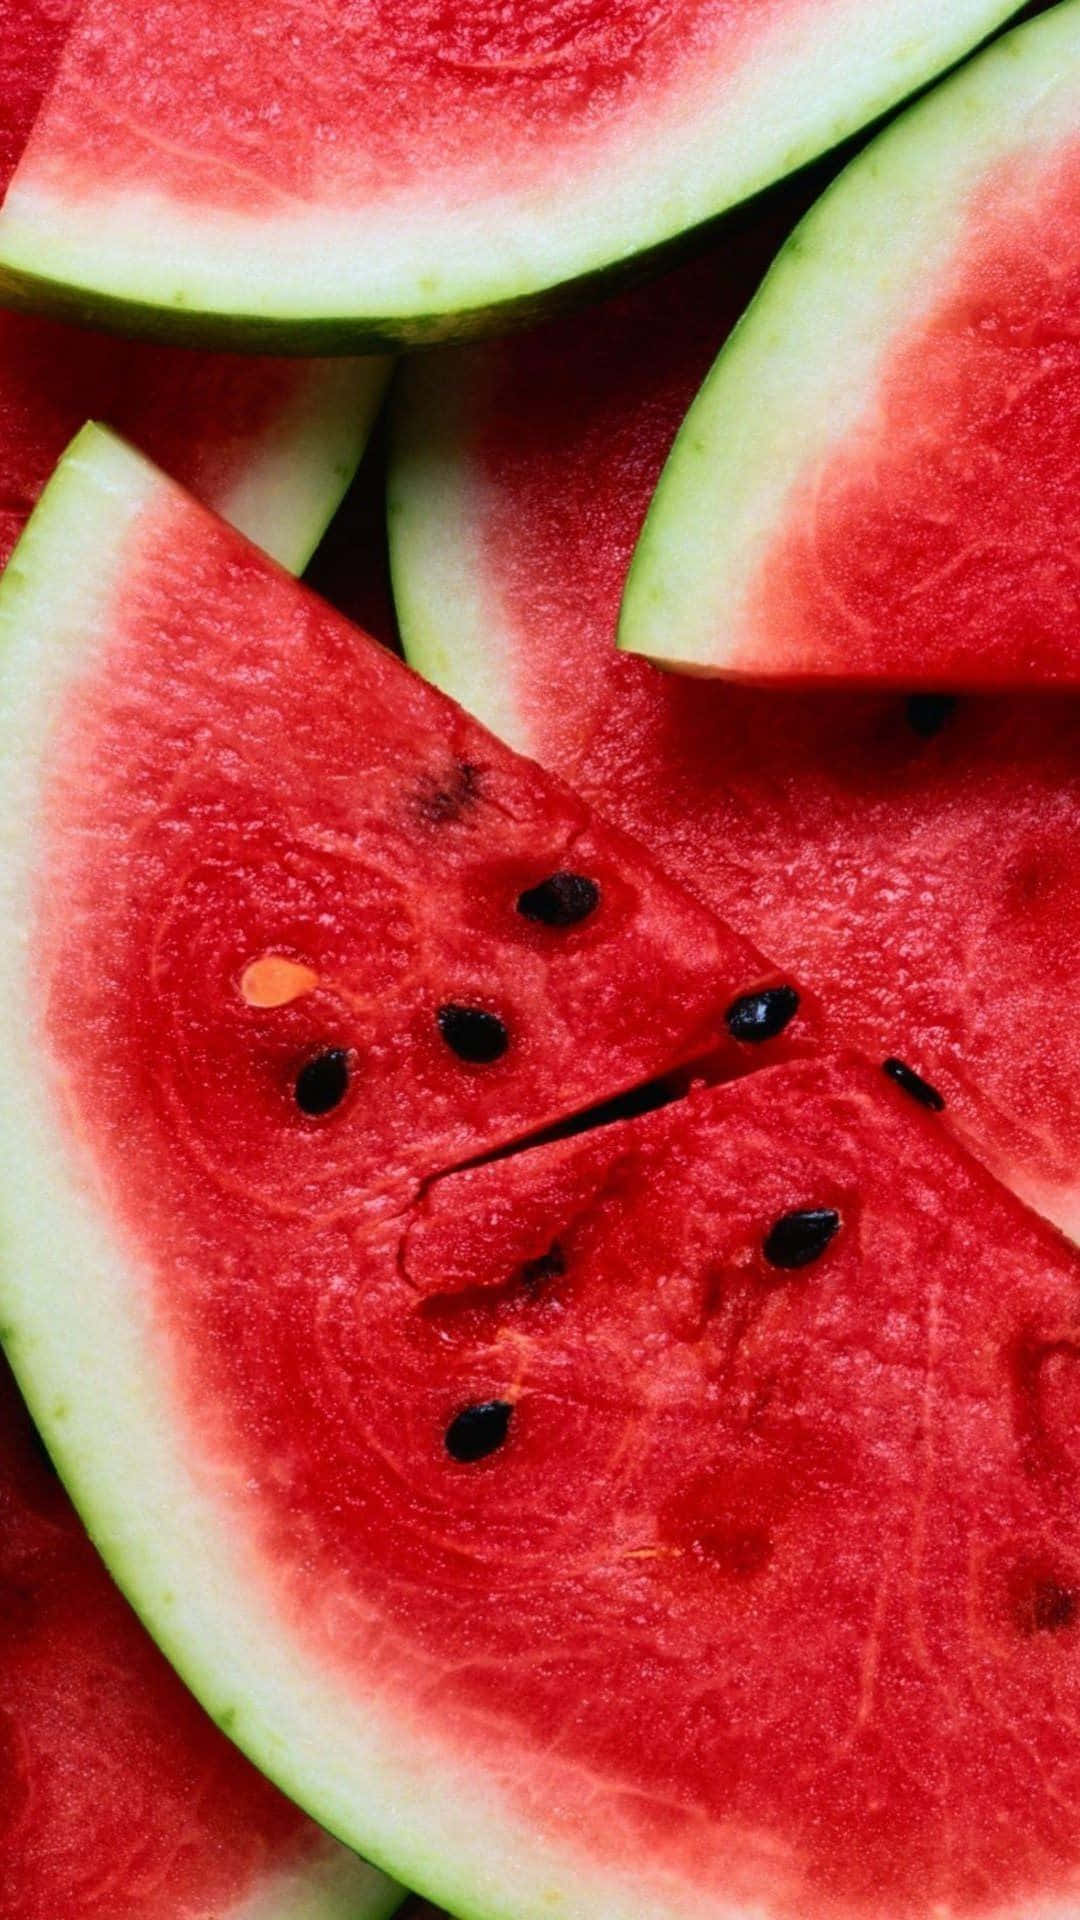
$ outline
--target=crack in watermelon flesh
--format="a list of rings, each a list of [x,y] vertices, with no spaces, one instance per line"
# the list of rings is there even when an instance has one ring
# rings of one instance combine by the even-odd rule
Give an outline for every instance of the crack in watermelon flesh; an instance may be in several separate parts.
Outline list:
[[[307,1884],[312,1915],[325,1912],[317,1882],[332,1854],[340,1851],[241,1758],[183,1687],[118,1593],[74,1514],[23,1408],[5,1364],[0,1360],[0,1858],[0,1913],[11,1920],[174,1920],[204,1914],[223,1920],[281,1880]],[[393,1903],[392,1888],[377,1894],[377,1876],[354,1863],[349,1914],[385,1913]]]
[[[650,496],[687,404],[768,261],[778,234],[771,225],[655,286],[570,322],[409,370],[390,479],[393,562],[403,638],[411,659],[518,746],[562,774],[756,943],[793,964],[816,992],[829,1035],[879,1060],[899,1055],[944,1094],[947,1121],[999,1177],[1069,1230],[1080,1230],[1075,1169],[1080,1161],[1080,1063],[1071,1011],[1080,957],[1075,851],[1080,711],[1070,699],[974,698],[909,706],[908,694],[802,694],[691,681],[612,648],[624,576]]]

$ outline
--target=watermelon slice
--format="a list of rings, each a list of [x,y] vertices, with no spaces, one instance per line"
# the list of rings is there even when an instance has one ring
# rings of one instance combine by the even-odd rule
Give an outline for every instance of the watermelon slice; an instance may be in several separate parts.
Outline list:
[[[690,671],[795,682],[880,682],[950,689],[1080,683],[1077,550],[1080,518],[1080,5],[1070,0],[993,47],[884,134],[853,163],[796,234],[691,410],[668,463],[628,580],[619,640],[626,648]]]
[[[401,1891],[317,1830],[243,1761],[187,1694],[115,1590],[71,1509],[23,1409],[7,1370],[0,1361],[0,1898],[5,1920],[196,1920],[379,1920],[395,1906]]]
[[[4,915],[3,1314],[10,1350],[113,1563],[198,1691],[253,1753],[331,1827],[457,1910],[506,1920],[836,1916],[1050,1916],[1079,1880],[1080,1538],[1072,1462],[1080,1255],[987,1176],[905,1092],[859,1062],[798,1058],[648,1114],[428,1180],[391,1215],[366,1204],[379,1170],[318,1126],[327,1187],[301,1207],[303,1174],[232,1150],[259,1137],[266,1109],[257,1048],[241,1061],[220,993],[223,822],[231,823],[234,897],[272,900],[244,871],[256,848],[235,796],[270,759],[258,725],[213,751],[225,665],[251,680],[246,644],[219,601],[216,655],[196,652],[206,720],[161,814],[159,742],[176,743],[175,691],[125,698],[177,644],[163,555],[183,580],[205,574],[266,583],[267,569],[113,445],[85,441],[26,537],[18,595],[54,677],[60,634],[49,537],[80,525],[102,563],[97,606],[61,668],[70,722],[40,759],[41,723],[31,716],[20,773],[7,771],[5,818],[44,774],[45,843],[8,842]],[[282,587],[293,614],[272,699],[299,677],[339,811],[313,810],[291,763],[292,896],[300,922],[315,860],[355,849],[358,760],[335,766],[336,681],[300,672],[302,636],[322,669],[357,643]],[[428,955],[445,953],[483,870],[451,913],[457,813],[432,822]],[[418,792],[403,754],[382,787],[384,873],[395,873],[395,806]],[[184,786],[195,795],[207,845],[198,866],[182,834]],[[217,1036],[214,1136],[199,1061],[211,1025]],[[25,712],[39,697],[14,657],[6,685]],[[29,859],[43,908],[29,944],[24,935]],[[528,819],[503,760],[505,819]],[[183,967],[185,1025],[162,1017]],[[679,983],[653,971],[658,1024]],[[125,760],[112,751],[107,718],[125,712]],[[145,881],[165,904],[146,938]],[[392,1100],[382,1099],[389,1161],[397,1154]],[[53,890],[63,894],[67,932],[57,945]]]
[[[624,572],[672,436],[723,335],[752,291],[777,236],[773,228],[747,232],[738,256],[728,250],[594,313],[523,337],[409,363],[400,390],[390,516],[397,603],[409,658],[513,744],[561,773],[766,951],[794,964],[815,990],[834,1040],[907,1063],[945,1097],[945,1119],[1006,1183],[1080,1237],[1080,1045],[1067,1013],[1080,964],[1074,835],[1080,811],[1080,707],[1069,701],[946,699],[917,688],[900,695],[778,694],[664,674],[612,647]]]
[[[87,0],[0,218],[0,259],[7,294],[73,317],[88,316],[186,341],[298,347],[443,338],[531,310],[560,286],[599,275],[703,222],[828,149],[946,67],[1017,10],[1017,0],[837,0],[593,0],[393,0],[358,7],[352,0],[234,0],[227,8],[196,0]]]
[[[463,1814],[452,1784],[413,1804],[415,1744],[386,1751],[373,1804],[361,1751],[386,1730],[328,1667],[293,1663],[289,1635],[269,1624],[246,1503],[265,1473],[308,1538],[300,1558],[321,1566],[321,1492],[309,1506],[304,1442],[250,1401],[251,1431],[269,1440],[275,1464],[256,1466],[231,1439],[235,1394],[191,1385],[170,1329],[184,1302],[220,1297],[291,1318],[327,1375],[317,1390],[284,1352],[277,1378],[300,1423],[314,1410],[344,1518],[355,1508],[349,1461],[383,1419],[335,1357],[338,1310],[360,1331],[363,1276],[410,1291],[394,1264],[404,1211],[440,1171],[632,1086],[646,1104],[664,1092],[644,1083],[708,1052],[710,1072],[739,1072],[804,1047],[810,1027],[794,989],[555,781],[519,760],[109,434],[87,428],[55,477],[0,585],[5,733],[0,959],[7,1094],[0,1099],[1,1332],[45,1435],[107,1561],[218,1722],[342,1837],[436,1871]],[[344,1648],[366,1634],[364,1600],[331,1580],[311,1616]],[[215,1555],[229,1537],[249,1570],[226,1574]],[[386,1802],[415,1807],[397,1838]],[[282,1596],[296,1572],[283,1535]],[[515,1874],[492,1896],[513,1909]]]

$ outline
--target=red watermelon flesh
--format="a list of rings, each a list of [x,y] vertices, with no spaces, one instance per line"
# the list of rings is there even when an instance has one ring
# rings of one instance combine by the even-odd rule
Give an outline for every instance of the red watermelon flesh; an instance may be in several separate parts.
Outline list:
[[[277,436],[287,433],[287,418],[322,381],[339,383],[343,404],[355,403],[359,443],[360,388],[351,396],[337,369],[325,363],[203,354],[127,341],[31,316],[0,310],[0,565],[5,564],[43,487],[70,438],[90,415],[107,419],[201,497],[228,512],[231,492],[263,448],[270,454]]]
[[[796,487],[751,590],[745,642],[736,643],[739,671],[754,675],[910,682],[913,670],[948,687],[1079,682],[1075,553],[1080,537],[1080,351],[1075,320],[1080,298],[1080,142],[1048,159],[1004,162],[981,185],[968,211],[969,234],[933,307],[889,352],[874,397],[875,418],[841,439]]]
[[[446,1177],[402,1218],[363,1233],[358,1202],[313,1227],[246,1206],[216,1178],[194,1194],[169,1140],[140,1141],[120,1210],[154,1297],[153,1322],[186,1448],[217,1486],[215,1522],[243,1543],[245,1576],[272,1605],[279,1661],[330,1678],[341,1714],[388,1719],[407,1786],[364,1782],[369,1832],[404,1792],[418,1822],[461,1794],[459,1889],[511,1850],[505,1834],[522,1820],[568,1913],[601,1912],[632,1871],[635,1897],[651,1914],[745,1911],[797,1920],[1024,1914],[1079,1883],[1080,1536],[1074,1492],[1077,1254],[994,1182],[880,1074],[858,1064],[802,1061],[698,1094],[655,1115]],[[105,1031],[53,1031],[85,1127],[110,1161],[109,1131],[130,1132],[130,1108]],[[461,1420],[501,1409],[501,1438],[480,1457],[461,1452]],[[536,1888],[515,1911],[547,1910]],[[429,1891],[448,1885],[428,1862]]]
[[[340,1851],[245,1762],[184,1689],[115,1589],[66,1498],[0,1360],[0,1896],[3,1920],[193,1920],[206,1914],[221,1920],[265,1892],[275,1876],[306,1875]],[[353,1914],[389,1911],[393,1890],[365,1905],[363,1869],[356,1862]],[[312,1914],[326,1911],[311,1880]]]
[[[1080,151],[1076,77],[1080,54],[1080,11],[1065,3],[996,43],[878,136],[808,216],[710,374],[664,471],[625,590],[619,643],[664,665],[752,680],[982,689],[1080,686],[1076,632],[1080,390]]]
[[[22,155],[39,110],[51,84],[81,0],[2,0],[0,7],[0,101],[4,102],[0,121],[0,195],[1,199]]]
[[[53,147],[48,164],[79,193],[102,181],[143,182],[151,149],[156,187],[210,209],[273,212],[287,195],[340,204],[391,197],[427,168],[459,182],[543,178],[555,149],[587,148],[627,105],[644,117],[659,116],[693,76],[700,82],[704,60],[734,68],[769,31],[775,10],[749,0],[685,0],[676,14],[650,0],[563,0],[563,4],[497,4],[486,0],[384,0],[363,12],[332,0],[316,16],[295,0],[240,0],[216,29],[196,0],[170,0],[148,19],[127,0],[95,0],[48,114]],[[134,88],[155,122],[117,116],[117,102]],[[506,142],[496,155],[476,138],[480,127],[499,127]],[[222,61],[222,49],[243,43],[248,59]],[[365,132],[362,146],[339,137],[341,126]],[[259,103],[274,102],[273,118],[262,123]],[[276,131],[274,139],[257,139],[263,125]]]
[[[879,1059],[900,1056],[945,1096],[947,1120],[1002,1179],[1064,1226],[1080,1231],[1080,1055],[1068,1013],[1080,955],[1074,828],[1080,806],[1080,706],[1066,699],[960,699],[761,691],[683,679],[612,648],[620,593],[640,524],[675,431],[725,332],[755,286],[771,236],[764,234],[584,318],[415,367],[407,374],[391,486],[395,587],[408,656],[517,745],[564,775],[754,941],[794,965],[818,993],[832,1036]]]
[[[175,339],[288,337],[295,347],[328,333],[343,341],[447,337],[661,245],[810,162],[967,52],[1016,10],[1015,0],[953,0],[946,14],[926,0],[886,0],[872,21],[855,0],[621,0],[327,0],[314,10],[302,0],[243,0],[209,11],[202,0],[86,0],[0,219],[5,273],[22,298],[65,312],[104,312]]]
[[[115,1081],[143,1090],[130,1125],[169,1137],[195,1200],[209,1178],[226,1186],[234,1203],[308,1226],[409,1184],[707,1053],[732,1074],[803,1038],[810,1025],[802,1011],[764,1048],[732,1039],[725,1017],[740,996],[778,982],[773,969],[555,779],[517,757],[389,654],[287,578],[231,530],[161,478],[131,527],[100,613],[101,654],[69,695],[53,745],[37,961],[57,1034],[111,1024]],[[554,919],[532,892],[570,883],[578,906]],[[133,1135],[112,1167],[121,1189],[138,1176]]]

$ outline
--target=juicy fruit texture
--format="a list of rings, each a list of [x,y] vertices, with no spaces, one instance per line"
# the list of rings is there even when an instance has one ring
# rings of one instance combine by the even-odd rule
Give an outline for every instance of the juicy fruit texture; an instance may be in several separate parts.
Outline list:
[[[382,1],[362,8],[332,0],[314,12],[300,0],[241,0],[215,11],[199,0],[164,0],[137,10],[126,0],[87,0],[0,222],[4,261],[14,290],[82,312],[119,301],[132,321],[186,339],[226,333],[310,343],[320,331],[408,340],[446,335],[661,243],[800,167],[949,64],[1016,10],[1011,0],[953,0],[946,11],[923,0],[887,0],[870,18],[855,0],[685,0],[676,10],[651,0]]]
[[[1075,551],[1080,532],[1080,349],[1074,320],[1080,295],[1080,6],[1072,3],[1023,28],[963,70],[863,153],[804,223],[693,406],[666,468],[627,584],[620,643],[668,664],[752,679],[880,682],[978,688],[1080,682]],[[885,263],[871,235],[891,236]]]
[[[95,604],[55,619],[39,642],[67,678],[71,618],[84,660],[50,737],[36,959],[56,1033],[110,1021],[117,1067],[144,1095],[133,1126],[165,1127],[196,1194],[212,1175],[242,1201],[299,1219],[396,1196],[424,1177],[707,1053],[729,1074],[757,1066],[770,1049],[734,1039],[724,1016],[745,995],[778,981],[762,959],[549,776],[511,753],[393,658],[279,573],[240,538],[106,435],[84,435],[54,484],[58,516],[82,494],[106,526]],[[527,911],[531,891],[570,874],[590,905],[570,921]],[[809,1024],[797,1000],[775,1046],[799,1044]],[[121,1187],[129,1180],[130,1143],[113,1169]],[[96,1001],[107,978],[116,986],[112,1014]],[[36,568],[32,546],[22,568],[33,600]],[[73,509],[71,539],[85,537]]]
[[[368,1488],[370,1542],[381,1536],[432,1661],[470,1659],[446,1689],[480,1714],[512,1714],[526,1745],[556,1739],[559,1760],[592,1772],[607,1821],[566,1814],[569,1846],[639,1841],[708,1889],[774,1914],[1032,1911],[1038,1895],[1075,1889],[1080,1861],[1075,1825],[1080,1545],[1072,1495],[1077,1258],[865,1068],[785,1067],[625,1126],[439,1182],[409,1225],[397,1259],[413,1297],[370,1290],[369,1351],[394,1355],[395,1400],[368,1443],[384,1464],[349,1474]],[[438,1435],[456,1405],[498,1393],[514,1403],[506,1448],[473,1478],[437,1466]],[[206,1347],[231,1355],[249,1337],[240,1400],[270,1367],[262,1333],[215,1307]],[[419,1538],[393,1487],[423,1483],[431,1509]],[[796,1220],[804,1227],[797,1261],[777,1244]],[[622,1711],[611,1721],[597,1704],[614,1696]],[[806,1237],[808,1214],[830,1225]]]
[[[623,577],[654,484],[687,403],[765,263],[772,233],[748,234],[741,257],[724,252],[581,321],[409,368],[402,394],[390,487],[395,589],[410,659],[512,742],[562,774],[742,931],[812,984],[833,1040],[910,1064],[945,1097],[945,1120],[1001,1178],[1075,1234],[1080,1232],[1080,1058],[1068,1013],[1080,964],[1080,911],[1075,860],[1080,712],[1071,701],[773,693],[666,674],[612,647]]]
[[[394,1888],[330,1841],[249,1767],[186,1692],[116,1591],[67,1500],[0,1361],[0,1910],[6,1920],[188,1920],[197,1915],[255,1914],[267,1920],[297,1912],[290,1897],[302,1895],[309,1920],[355,1920],[387,1913],[394,1903]]]
[[[565,789],[501,745],[110,435],[87,428],[61,466],[4,576],[4,817],[21,823],[4,848],[5,1054],[21,1110],[0,1114],[0,1167],[24,1166],[1,1202],[12,1232],[0,1285],[3,1339],[75,1495],[114,1568],[216,1717],[338,1832],[399,1858],[366,1802],[369,1788],[396,1798],[394,1753],[359,1777],[354,1751],[369,1724],[351,1701],[343,1725],[321,1725],[317,1672],[306,1729],[277,1716],[274,1698],[292,1699],[288,1651],[260,1619],[263,1581],[215,1564],[216,1488],[233,1512],[217,1542],[248,1550],[238,1521],[254,1486],[222,1437],[236,1401],[204,1397],[193,1427],[177,1403],[166,1297],[159,1315],[143,1238],[160,1228],[159,1253],[182,1291],[237,1287],[251,1305],[346,1307],[368,1246],[396,1245],[402,1208],[440,1170],[707,1053],[710,1072],[742,1072],[805,1044],[811,1028],[791,986]],[[783,988],[792,1017],[771,1041],[735,1039],[727,1021],[750,1000]],[[30,1327],[21,1276],[48,1277],[57,1345]],[[461,1807],[452,1794],[425,1819],[424,1845],[436,1856]],[[287,1419],[276,1428],[274,1479],[289,1486],[295,1461]],[[329,1383],[320,1416],[328,1461],[343,1440]],[[177,1178],[185,1192],[185,1245],[173,1237]],[[269,1663],[251,1688],[241,1676],[250,1652]],[[343,1648],[354,1634],[347,1607],[337,1624]],[[237,1604],[243,1621],[238,1643],[225,1619]]]

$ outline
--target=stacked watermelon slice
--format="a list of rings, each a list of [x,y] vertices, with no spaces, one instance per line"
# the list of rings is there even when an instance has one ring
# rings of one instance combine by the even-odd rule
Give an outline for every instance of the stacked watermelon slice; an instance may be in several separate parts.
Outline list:
[[[1003,0],[786,0],[541,0],[537,3],[43,0],[12,11],[0,66],[7,107],[0,254],[0,460],[7,461],[0,599],[0,1337],[12,1372],[0,1375],[0,1917],[18,1920],[383,1920],[408,1887],[472,1920],[1073,1920],[1080,1911],[1080,1138],[1076,841],[1080,820],[1080,0],[1002,34]],[[535,326],[405,360],[382,437],[315,568],[340,604],[385,614],[374,503],[385,488],[402,659],[296,580],[359,461],[388,371],[365,351],[495,332],[510,317]],[[963,65],[851,157],[821,157],[958,59]],[[681,266],[658,256],[724,214]]]

